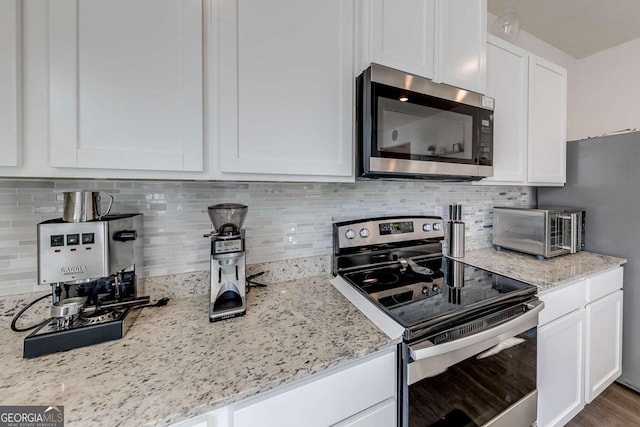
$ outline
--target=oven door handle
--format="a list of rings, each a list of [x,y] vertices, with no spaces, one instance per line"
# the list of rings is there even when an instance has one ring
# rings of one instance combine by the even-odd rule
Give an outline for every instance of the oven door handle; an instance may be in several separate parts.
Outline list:
[[[538,325],[538,313],[544,308],[544,302],[537,300],[526,304],[531,307],[528,311],[514,319],[472,335],[458,339],[449,342],[436,345],[427,340],[409,348],[411,359],[417,361],[437,356],[448,353],[486,341],[490,341],[493,338],[498,337],[508,331],[517,330],[516,335]]]

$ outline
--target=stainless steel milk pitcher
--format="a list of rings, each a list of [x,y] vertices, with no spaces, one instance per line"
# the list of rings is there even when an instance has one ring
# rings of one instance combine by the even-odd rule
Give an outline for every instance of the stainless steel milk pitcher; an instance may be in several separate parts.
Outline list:
[[[103,212],[100,211],[100,206],[101,196],[99,191],[71,191],[69,192],[64,192],[63,219],[66,222],[83,222],[95,220],[99,220],[110,212],[113,202],[113,195],[105,195],[110,198],[108,208]]]

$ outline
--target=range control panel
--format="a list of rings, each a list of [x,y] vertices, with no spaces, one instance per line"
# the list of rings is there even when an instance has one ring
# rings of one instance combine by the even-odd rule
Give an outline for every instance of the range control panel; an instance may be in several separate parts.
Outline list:
[[[338,242],[337,249],[354,248],[379,244],[431,239],[440,240],[444,239],[444,225],[442,217],[430,216],[379,218],[366,220],[341,222],[333,224],[334,242]]]

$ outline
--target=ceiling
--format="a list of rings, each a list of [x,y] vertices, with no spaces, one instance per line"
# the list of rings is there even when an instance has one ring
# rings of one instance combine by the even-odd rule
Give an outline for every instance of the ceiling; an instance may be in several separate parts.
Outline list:
[[[501,15],[507,6],[511,8],[520,16],[521,29],[548,43],[578,59],[640,37],[640,1],[636,0],[488,0],[488,11],[497,16]]]

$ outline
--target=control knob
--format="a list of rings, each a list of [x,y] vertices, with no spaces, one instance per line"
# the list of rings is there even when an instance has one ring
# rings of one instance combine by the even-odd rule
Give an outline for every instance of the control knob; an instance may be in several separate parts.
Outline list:
[[[431,231],[431,224],[425,223],[427,224],[423,224],[423,231],[427,232]]]
[[[433,230],[435,231],[439,231],[441,228],[441,224],[439,223],[433,223]]]
[[[345,237],[350,240],[354,238],[355,238],[355,231],[352,229],[347,229],[345,232]]]
[[[366,228],[362,228],[359,232],[360,237],[363,238],[367,238],[369,235],[369,230]]]

